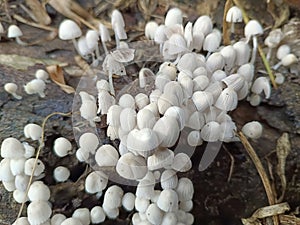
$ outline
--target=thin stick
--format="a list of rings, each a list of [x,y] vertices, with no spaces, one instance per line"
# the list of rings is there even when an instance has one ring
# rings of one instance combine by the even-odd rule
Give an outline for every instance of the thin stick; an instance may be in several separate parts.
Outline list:
[[[232,0],[227,0],[225,4],[223,18],[223,41],[224,45],[229,45],[230,43],[230,37],[228,31],[228,23],[226,21],[226,16],[228,11],[232,5]]]
[[[31,26],[34,27],[45,30],[51,31],[55,31],[57,34],[57,29],[52,27],[41,24],[36,23],[28,20],[19,15],[15,14],[14,13],[13,18],[20,22]]]
[[[277,89],[278,87],[275,81],[275,79],[272,71],[268,61],[266,58],[264,53],[260,45],[258,43],[258,50],[261,58],[267,71],[270,78],[270,80],[274,88]],[[233,0],[236,5],[241,9],[243,17],[243,19],[246,25],[249,21],[249,18],[246,13],[242,6],[242,4],[238,1],[240,0]]]
[[[47,120],[51,117],[55,115],[67,116],[71,116],[72,113],[71,112],[67,113],[55,112],[50,114],[43,120],[42,127],[42,132],[40,142],[36,155],[33,168],[31,174],[26,190],[25,198],[28,194],[29,189],[32,182],[34,173],[36,168],[37,162],[38,159],[41,151],[44,146],[45,127]],[[24,203],[22,203],[18,213],[17,219],[20,218],[21,215],[25,204],[25,201],[22,202]]]
[[[255,151],[243,133],[241,131],[237,133],[237,134],[246,150],[253,162],[259,174],[261,179],[264,186],[265,191],[268,199],[269,205],[273,205],[276,204],[275,196],[274,195],[272,191],[271,183],[270,182],[267,174],[260,160]],[[273,216],[273,220],[275,225],[278,225],[279,223],[278,218],[277,216]]]

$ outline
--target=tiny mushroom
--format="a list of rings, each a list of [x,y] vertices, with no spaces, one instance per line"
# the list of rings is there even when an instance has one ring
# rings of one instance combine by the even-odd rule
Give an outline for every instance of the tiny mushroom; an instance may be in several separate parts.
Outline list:
[[[4,139],[1,145],[1,157],[6,158],[21,158],[24,156],[25,152],[24,146],[22,144],[18,139],[11,137]]]
[[[28,220],[31,225],[39,225],[45,223],[50,217],[52,213],[52,210],[48,202],[46,201],[38,200],[40,201],[34,201],[29,204],[27,208],[27,212]]]
[[[164,189],[160,194],[158,198],[157,203],[158,208],[165,212],[176,212],[178,209],[178,196],[176,192],[174,190],[170,189]]]
[[[125,31],[125,25],[123,17],[120,11],[116,9],[112,11],[111,20],[112,27],[114,31],[115,35],[115,39],[117,48],[119,48],[120,44],[120,40],[122,40],[127,39],[127,35]]]
[[[153,40],[154,40],[155,34],[158,27],[158,24],[154,21],[151,21],[147,22],[147,23],[145,27],[145,35],[148,39]]]
[[[95,224],[101,223],[104,222],[104,221],[106,217],[105,213],[102,207],[100,206],[95,206],[91,209],[90,214],[90,218],[92,223]]]
[[[90,212],[88,208],[79,208],[75,210],[72,215],[72,218],[75,218],[79,220],[80,222],[81,220],[82,225],[89,225],[90,223]]]
[[[106,187],[108,182],[108,178],[106,174],[104,172],[100,171],[93,171],[86,177],[85,184],[85,188],[86,192],[92,194],[102,192]]]
[[[59,137],[54,141],[54,145],[53,149],[55,153],[58,157],[64,157],[71,153],[72,150],[72,146],[71,142],[67,139],[63,137]]]
[[[264,77],[258,77],[254,82],[251,88],[251,91],[256,94],[261,94],[263,91],[265,95],[266,100],[267,99],[270,97],[271,93],[271,86],[269,81],[268,78]]]
[[[34,177],[35,176],[37,177],[43,173],[45,169],[45,165],[44,164],[41,160],[37,159],[36,165],[35,167],[35,162],[36,160],[34,158],[30,158],[26,160],[24,168],[24,173],[29,176],[31,176],[32,172]],[[34,173],[33,171],[34,168]]]
[[[43,80],[37,79],[33,79],[25,85],[24,84],[24,89],[26,93],[30,95],[34,94],[38,94],[41,98],[43,98],[45,97],[45,93],[44,93],[46,86],[45,82]]]
[[[67,167],[61,166],[59,166],[55,168],[53,172],[54,180],[55,178],[56,182],[63,182],[67,181],[70,175],[70,171]]]
[[[17,43],[24,46],[28,45],[29,44],[25,42],[20,39],[20,38],[23,34],[19,27],[15,25],[11,25],[8,27],[8,31],[7,36],[9,38],[15,38]]]
[[[111,41],[111,38],[108,30],[106,26],[101,23],[99,23],[99,31],[102,44],[103,48],[105,52],[105,55],[109,54],[109,53],[106,46],[105,42],[110,41]]]
[[[112,145],[106,144],[104,145],[103,145],[96,151],[95,158],[97,165],[101,167],[105,167],[114,166],[116,165],[119,158],[119,156],[118,152]]]
[[[48,186],[46,185],[41,181],[34,181],[30,186],[28,192],[28,197],[30,201],[40,201],[40,200],[44,201],[48,201],[50,198],[50,190]]]
[[[26,138],[29,138],[35,141],[37,140],[39,141],[41,140],[42,132],[42,127],[36,124],[30,123],[26,125],[25,124],[24,130],[24,134]]]
[[[14,83],[6,83],[4,86],[4,90],[8,93],[12,95],[15,99],[20,100],[22,99],[22,96],[18,95],[17,92],[18,86]]]
[[[42,69],[38,69],[35,74],[35,77],[38,79],[42,80],[46,82],[50,82],[47,80],[49,79],[49,75],[46,71]]]
[[[242,131],[245,135],[246,136],[253,139],[257,139],[261,137],[262,136],[263,128],[261,124],[257,121],[247,122],[242,128]]]
[[[231,24],[231,33],[234,33],[234,23],[242,22],[243,18],[242,16],[242,12],[237,6],[233,6],[227,11],[226,18],[226,22],[232,23]]]

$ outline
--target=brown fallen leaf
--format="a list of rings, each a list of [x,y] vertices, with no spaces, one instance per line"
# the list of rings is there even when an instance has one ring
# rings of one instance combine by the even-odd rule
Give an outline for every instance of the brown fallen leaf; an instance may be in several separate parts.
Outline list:
[[[51,79],[51,80],[59,86],[60,86],[62,90],[69,94],[76,92],[74,91],[76,90],[72,87],[66,84],[64,77],[62,68],[60,66],[56,65],[51,65],[47,67],[46,68],[47,72],[48,72]]]
[[[28,5],[31,10],[32,14],[34,15],[35,21],[39,23],[39,24],[48,25],[51,23],[51,19],[49,15],[47,13],[45,9],[42,5],[38,0],[25,0],[26,4]]]

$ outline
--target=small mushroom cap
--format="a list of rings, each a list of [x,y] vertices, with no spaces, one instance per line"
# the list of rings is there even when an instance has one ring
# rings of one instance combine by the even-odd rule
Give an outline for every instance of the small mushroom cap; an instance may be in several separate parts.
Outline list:
[[[217,100],[214,105],[218,108],[224,111],[231,111],[235,109],[236,109],[238,102],[238,97],[236,92],[232,88],[228,87],[223,90],[221,94]]]
[[[14,181],[14,176],[11,171],[10,166],[10,160],[9,158],[5,158],[0,161],[0,180],[3,182],[7,182]]]
[[[24,168],[24,172],[25,174],[30,176],[32,173],[32,171],[34,167],[35,162],[35,158],[30,158],[26,160]],[[45,170],[45,166],[43,162],[42,161],[38,159],[36,163],[36,166],[34,171],[33,176],[37,176],[41,175],[44,171]]]
[[[11,25],[8,27],[8,31],[7,36],[9,38],[14,38],[22,36],[23,34],[19,27],[15,25]]]
[[[115,166],[116,165],[119,158],[119,156],[118,152],[112,145],[106,144],[107,145],[102,145],[96,152],[95,157],[96,163],[101,167],[111,166]]]
[[[14,180],[9,180],[11,181],[2,181],[2,183],[4,187],[8,192],[12,192],[12,191],[16,190],[15,184]]]
[[[205,141],[210,142],[214,142],[218,140],[220,136],[220,124],[218,122],[214,121],[209,121],[211,122],[206,123],[201,130],[201,138]]]
[[[192,163],[190,157],[185,153],[181,153],[183,152],[176,154],[174,158],[173,162],[171,166],[173,170],[181,172],[185,172],[189,171],[192,167]]]
[[[104,206],[107,208],[112,209],[120,207],[122,202],[122,198],[124,194],[124,192],[121,187],[120,187],[117,185],[112,185],[106,190],[103,201],[103,208]]]
[[[177,186],[178,182],[178,178],[176,172],[176,171],[167,169],[163,172],[161,176],[160,181],[162,189],[175,189]]]
[[[121,106],[117,105],[113,105],[108,109],[107,116],[107,125],[110,125],[114,127],[119,127],[120,125],[120,116],[121,112],[123,109]]]
[[[119,208],[109,208],[105,205],[102,206],[102,207],[105,213],[107,218],[110,219],[116,219],[119,215]]]
[[[10,167],[11,171],[14,176],[24,173],[24,167],[26,159],[27,158],[24,157],[20,158],[11,158],[10,161]]]
[[[101,23],[99,23],[99,30],[101,41],[104,42],[111,41],[111,38],[108,30],[106,26]]]
[[[156,118],[152,111],[146,108],[142,108],[144,109],[139,110],[137,114],[137,126],[139,129],[148,128],[152,129],[156,122]]]
[[[277,47],[280,42],[283,38],[284,36],[283,31],[282,33],[281,29],[277,29],[273,30],[269,33],[267,37],[264,41],[265,45],[266,45],[270,48],[274,48]]]
[[[294,55],[296,54],[290,54],[292,53],[288,54],[281,59],[282,65],[287,67],[297,62],[298,62],[298,60],[296,56]]]
[[[120,124],[123,131],[128,132],[135,128],[136,124],[136,114],[137,114],[135,110],[131,108],[126,108],[122,110],[120,114]]]
[[[179,179],[177,188],[176,189],[176,193],[177,191],[179,201],[185,201],[192,200],[194,193],[194,187],[192,181],[188,178],[183,177]]]
[[[24,147],[21,142],[17,139],[12,137],[11,137],[4,139],[4,140],[1,145],[1,157],[4,158],[22,158],[24,155],[25,151]]]
[[[173,212],[167,212],[169,213],[165,213],[165,215],[164,215],[162,220],[161,225],[172,225],[177,224],[177,217],[175,213]]]
[[[79,208],[75,210],[72,215],[72,218],[75,218],[81,221],[82,225],[89,225],[90,223],[90,212],[88,208]]]
[[[98,43],[99,37],[98,32],[94,30],[88,30],[85,36],[88,48],[93,50],[97,48],[98,47]]]
[[[198,130],[195,130],[191,131],[188,135],[187,139],[187,143],[191,146],[194,147],[202,145],[203,141],[201,137],[200,131]]]
[[[30,201],[37,201],[41,200],[44,201],[48,201],[50,198],[50,190],[48,186],[46,185],[41,181],[36,181],[32,183],[29,188],[28,195]]]
[[[80,148],[86,149],[87,151],[92,153],[93,155],[99,144],[99,140],[96,134],[89,132],[82,134],[79,139],[79,144]]]
[[[107,186],[108,181],[108,177],[104,172],[100,171],[93,171],[86,177],[85,184],[85,188],[86,192],[92,194],[103,191]]]
[[[81,36],[82,34],[80,27],[72,20],[68,19],[62,21],[59,26],[59,34],[58,34],[60,39],[65,40],[69,40],[77,38]]]
[[[214,101],[212,93],[207,91],[195,91],[192,97],[193,102],[195,105],[198,111],[202,112],[206,109],[213,104]]]
[[[206,67],[208,71],[212,73],[217,70],[222,70],[225,65],[225,61],[224,58],[221,53],[217,52],[216,52],[212,54],[208,57],[208,58],[206,62]]]
[[[34,79],[32,80],[25,85],[24,84],[24,89],[26,93],[30,95],[33,94],[39,94],[41,98],[45,97],[44,91],[46,87],[46,85],[44,81],[39,79]]]
[[[209,34],[209,32],[210,34],[213,28],[213,24],[212,21],[210,17],[206,15],[203,15],[198,18],[194,24],[193,29],[193,33],[197,32],[198,31],[202,31],[202,32],[204,35],[205,36]]]
[[[16,189],[21,190],[19,191],[23,191],[25,192],[29,183],[29,181],[30,177],[28,175],[22,174],[18,174],[20,175],[16,175],[15,178],[15,185]]]
[[[147,209],[150,204],[150,203],[149,199],[141,198],[140,197],[136,197],[135,200],[135,208],[140,214],[141,216],[141,213],[145,213]]]
[[[135,156],[133,153],[129,152],[130,153],[126,153],[120,157],[116,166],[116,170],[118,174],[122,177],[127,179],[134,180],[140,179],[144,177],[148,171],[148,169],[146,165],[146,162],[144,158],[140,156]]]
[[[18,86],[14,83],[6,83],[4,86],[4,90],[7,92],[11,94],[16,93],[16,92],[18,88]]]
[[[96,206],[91,209],[90,214],[91,222],[94,224],[96,224],[104,222],[104,221],[106,217],[105,213],[102,207],[100,206]]]
[[[236,52],[236,59],[235,64],[238,65],[242,65],[248,63],[250,56],[250,48],[248,44],[246,42],[242,41],[237,41],[233,46]]]
[[[46,81],[49,77],[49,75],[45,70],[41,69],[38,69],[35,74],[35,76],[38,80],[39,79]]]
[[[24,128],[24,134],[26,138],[30,138],[35,141],[40,139],[42,135],[42,127],[36,124],[30,123],[31,124],[27,124]]]
[[[168,26],[172,26],[176,24],[182,24],[183,20],[183,16],[182,11],[178,8],[173,8],[169,10],[166,15],[165,20],[165,25]]]
[[[156,149],[155,153],[147,158],[147,165],[149,170],[155,170],[170,166],[172,164],[174,157],[174,152],[166,148],[161,148],[157,150]]]
[[[135,98],[135,104],[139,110],[143,108],[150,103],[149,97],[145,94],[144,93],[140,93],[136,95]]]
[[[59,213],[55,214],[51,217],[51,225],[61,225],[61,224],[66,218],[67,217],[63,214]]]
[[[124,194],[122,200],[122,205],[125,210],[129,212],[131,212],[134,208],[135,204],[135,200],[136,196],[132,193],[130,192],[128,192]]]
[[[55,154],[59,157],[63,157],[68,155],[71,151],[72,150],[72,146],[71,142],[67,139],[63,137],[61,137],[57,138],[54,142],[54,147],[53,147]]]
[[[68,218],[61,223],[61,225],[83,225],[80,220],[79,220],[75,218],[70,217],[72,218]]]
[[[261,137],[262,136],[263,128],[261,124],[257,121],[253,121],[248,123],[247,123],[242,127],[242,131],[245,135],[246,136],[253,139],[257,139]]]
[[[260,23],[256,20],[250,20],[246,25],[244,29],[244,34],[247,39],[251,38],[251,36],[255,36],[258,35],[263,34],[263,29]]]
[[[191,211],[193,208],[193,202],[192,200],[189,200],[185,201],[180,201],[179,205],[179,209],[184,211],[187,212]]]
[[[176,192],[174,190],[170,189],[164,189],[160,194],[157,203],[157,205],[162,211],[167,212],[174,212],[178,210],[178,196]]]
[[[251,88],[251,91],[256,94],[261,94],[263,91],[267,100],[270,97],[271,93],[271,86],[269,80],[265,77],[258,77],[254,82]]]
[[[227,11],[226,18],[226,22],[231,22],[233,23],[242,22],[243,18],[242,16],[242,12],[237,6],[233,6]]]
[[[291,49],[289,45],[285,44],[283,45],[281,45],[277,50],[277,51],[276,55],[277,59],[281,60],[283,58],[291,52]]]
[[[63,182],[67,181],[70,175],[70,171],[67,167],[61,166],[59,166],[55,168],[53,172],[54,179],[58,182]]]
[[[145,27],[145,35],[148,39],[153,40],[154,40],[155,34],[158,27],[158,24],[154,21],[151,21],[147,22],[147,23]]]
[[[50,218],[52,211],[52,210],[47,201],[42,201],[38,200],[40,201],[34,201],[29,204],[27,208],[27,212],[28,220],[31,225],[39,225],[45,222]]]
[[[213,32],[209,34],[205,37],[203,44],[203,50],[210,52],[214,52],[219,48],[221,41],[220,37],[219,36],[216,32]]]
[[[163,220],[164,212],[154,203],[153,203],[149,205],[146,211],[146,215],[148,220],[151,224],[161,224],[162,218]]]

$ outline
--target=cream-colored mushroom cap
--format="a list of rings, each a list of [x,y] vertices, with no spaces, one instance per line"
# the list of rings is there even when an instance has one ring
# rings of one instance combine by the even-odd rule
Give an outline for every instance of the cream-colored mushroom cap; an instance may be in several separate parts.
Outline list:
[[[21,191],[26,191],[27,187],[29,183],[30,176],[26,175],[24,173],[22,174],[16,175],[15,178],[15,185],[16,189],[20,190]]]
[[[118,152],[112,145],[106,144],[104,145],[103,145],[96,151],[95,158],[97,164],[101,167],[111,166],[115,166],[116,165],[119,158],[119,156]]]
[[[130,153],[126,153],[120,157],[116,166],[116,170],[118,174],[122,177],[127,179],[134,180],[140,179],[144,177],[148,171],[145,159],[141,156],[135,156],[133,153],[129,152]]]
[[[194,187],[192,181],[188,178],[183,177],[179,179],[177,188],[176,189],[176,193],[177,191],[179,201],[187,201],[192,199],[194,194]]]
[[[135,200],[136,196],[132,193],[130,192],[128,192],[124,194],[122,200],[122,205],[125,210],[129,212],[133,210],[135,205]]]
[[[155,153],[147,158],[147,166],[149,170],[155,170],[170,166],[173,162],[174,158],[174,152],[166,148],[156,149]]]
[[[102,205],[102,207],[105,213],[107,218],[110,219],[115,219],[119,216],[119,212],[120,214],[119,208],[110,208],[106,207],[108,206]]]
[[[17,139],[12,137],[11,137],[4,139],[4,140],[1,145],[1,157],[4,158],[22,158],[24,155],[25,151],[24,147],[21,142]]]
[[[79,220],[75,218],[70,217],[72,218],[68,218],[61,223],[61,225],[83,225],[80,220]]]
[[[82,34],[82,33],[78,25],[72,20],[67,19],[60,23],[59,28],[59,33],[58,35],[60,39],[65,40],[69,40],[77,38],[81,36]]]
[[[82,134],[79,139],[79,144],[80,148],[86,149],[87,151],[92,153],[93,155],[99,144],[99,140],[96,134],[89,132]]]
[[[49,75],[46,71],[42,69],[38,69],[35,74],[35,77],[38,79],[45,81],[48,79],[49,79]]]
[[[183,15],[182,11],[178,8],[174,8],[170,9],[167,13],[167,14],[165,18],[165,25],[167,26],[171,26],[177,24],[182,24],[183,20]]]
[[[249,122],[245,124],[242,128],[242,132],[248,137],[253,139],[257,139],[261,137],[263,130],[263,126],[257,121],[251,121],[253,122]]]
[[[61,225],[61,224],[66,218],[67,217],[63,214],[59,213],[55,214],[51,217],[50,223],[51,221],[51,225]]]
[[[183,153],[179,153],[175,155],[173,162],[171,166],[173,170],[181,172],[185,172],[189,171],[192,167],[192,163],[190,158],[187,154]]]
[[[21,203],[29,201],[29,198],[27,196],[25,191],[22,191],[17,189],[13,191],[13,197],[14,199],[17,203]]]
[[[58,182],[63,182],[67,181],[70,175],[70,171],[67,167],[61,166],[59,166],[55,168],[53,172],[53,176],[57,183]]]
[[[166,169],[162,174],[160,180],[160,182],[162,189],[175,189],[177,186],[178,182],[178,178],[176,172],[176,171],[170,169]]]
[[[79,208],[77,209],[73,212],[72,217],[77,219],[81,221],[82,225],[89,225],[90,223],[90,212],[88,208]]]
[[[104,172],[100,171],[93,171],[86,177],[85,184],[85,189],[87,193],[93,194],[98,192],[102,192],[107,186],[108,181],[108,177]]]
[[[70,141],[67,139],[63,137],[59,137],[61,138],[57,138],[54,143],[54,148],[53,146],[54,151],[58,157],[62,157],[66,156],[70,153],[72,149],[72,145]]]
[[[42,135],[42,127],[36,124],[30,123],[26,125],[25,124],[24,130],[24,134],[26,138],[30,138],[35,141],[40,139]]]
[[[90,212],[90,218],[92,223],[95,224],[101,223],[105,220],[106,216],[104,211],[102,207],[100,206],[96,206],[92,208]]]
[[[164,213],[155,203],[151,203],[153,204],[150,204],[146,211],[146,215],[148,220],[151,224],[161,224],[164,214]]]
[[[112,209],[120,207],[122,202],[122,199],[124,192],[120,186],[116,185],[112,185],[106,190],[103,201],[103,207],[109,208]]]
[[[27,217],[21,217],[17,219],[12,225],[30,225],[30,223],[28,221]]]
[[[7,37],[10,38],[14,38],[22,36],[23,34],[19,27],[15,25],[10,25],[8,28],[8,32]]]
[[[10,168],[10,160],[9,158],[5,158],[1,160],[0,165],[0,179],[2,182],[6,181],[4,182],[12,181],[14,180],[14,176],[11,171]]]
[[[161,192],[157,202],[157,205],[162,211],[167,212],[174,212],[178,210],[178,196],[176,192],[174,190],[170,189],[166,189]]]
[[[35,158],[30,158],[26,160],[24,168],[24,172],[25,174],[30,176],[32,173],[32,171],[34,167],[35,162]],[[45,170],[45,166],[43,162],[42,161],[38,159],[36,163],[36,166],[34,171],[33,176],[37,176],[41,175],[44,171]]]
[[[242,11],[236,6],[232,6],[228,11],[226,15],[226,22],[236,23],[238,22],[242,22],[243,18],[242,15]]]
[[[271,93],[271,86],[269,80],[265,77],[258,77],[254,82],[251,88],[251,91],[256,94],[261,94],[263,91],[267,100],[270,97]]]
[[[29,204],[27,208],[27,212],[28,220],[31,225],[39,225],[45,222],[50,218],[52,211],[52,210],[48,202],[39,200],[40,201],[34,201]]]
[[[48,186],[46,185],[41,181],[36,181],[31,184],[28,192],[28,196],[31,202],[32,201],[37,201],[41,200],[46,201],[50,199],[50,190]]]
[[[45,95],[44,91],[46,87],[46,85],[44,81],[39,79],[34,79],[32,80],[25,85],[24,84],[24,89],[26,93],[30,95],[33,94],[39,94],[40,97],[43,98],[45,97]]]
[[[18,88],[18,86],[14,83],[6,83],[4,86],[4,90],[8,93],[12,95],[13,97],[19,100],[22,99],[22,96],[21,96],[16,93]]]
[[[237,94],[234,89],[233,89],[229,87],[223,90],[221,94],[218,98],[214,105],[218,108],[224,111],[231,111],[235,109],[236,109],[238,102],[238,98]]]

